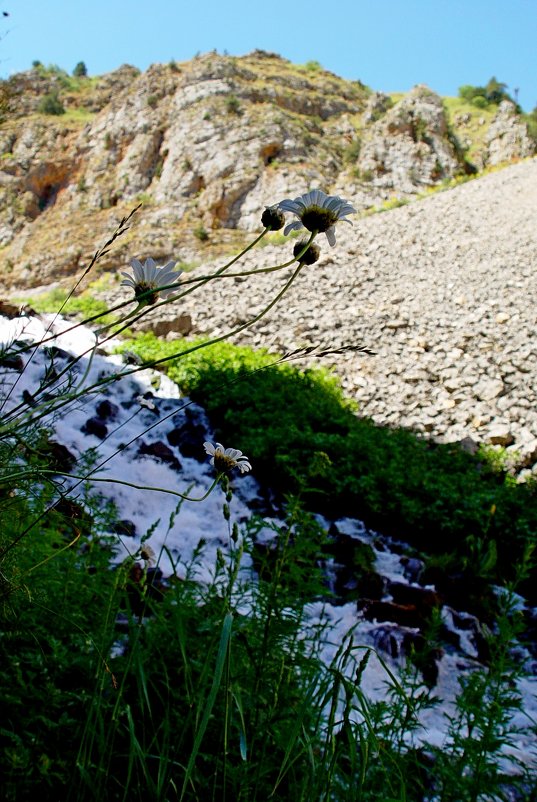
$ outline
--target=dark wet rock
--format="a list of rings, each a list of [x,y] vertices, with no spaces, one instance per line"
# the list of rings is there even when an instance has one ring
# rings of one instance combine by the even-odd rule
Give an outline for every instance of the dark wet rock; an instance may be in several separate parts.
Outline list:
[[[374,571],[366,571],[357,579],[357,589],[359,597],[374,600],[380,600],[383,596],[386,590],[386,579],[378,573]]]
[[[134,352],[128,350],[122,351],[122,357],[125,364],[135,365],[139,366],[143,364],[143,359],[139,355]]]
[[[106,425],[104,421],[100,418],[95,416],[88,419],[85,423],[82,428],[82,432],[88,435],[93,435],[100,439],[104,439],[108,435],[108,430]]]
[[[141,455],[151,456],[159,461],[167,464],[177,470],[181,470],[181,464],[170,448],[162,440],[149,444],[142,442],[138,450],[138,454]]]
[[[490,605],[487,601],[490,595],[486,581],[475,575],[468,572],[448,572],[443,568],[435,566],[425,568],[422,574],[420,580],[423,585],[433,585],[443,602],[455,610],[467,612],[477,616],[481,620],[489,620],[491,612]]]
[[[453,646],[458,650],[461,649],[464,640],[469,641],[475,650],[477,658],[481,663],[488,665],[491,657],[489,637],[486,628],[476,616],[463,612],[461,613],[454,610],[450,609],[451,619],[452,624],[449,626],[449,619],[446,620],[440,629],[439,635],[441,640]],[[461,633],[468,633],[465,638],[461,637]]]
[[[341,532],[335,524],[331,524],[328,533],[328,541],[324,549],[325,554],[331,556],[336,562],[345,567],[364,570],[370,570],[374,564],[375,558],[374,551],[370,545],[356,538]]]
[[[439,670],[437,661],[441,659],[443,653],[441,649],[435,646],[431,646],[428,640],[422,633],[406,632],[403,637],[402,648],[403,654],[410,658],[415,666],[421,673],[425,683],[429,688],[433,688],[437,684]]]
[[[46,455],[49,470],[56,470],[60,473],[71,473],[75,467],[77,462],[77,457],[64,445],[54,440],[49,440],[47,444],[40,451]]]
[[[206,428],[200,424],[193,424],[189,422],[185,422],[183,426],[172,429],[167,435],[168,442],[173,446],[178,447],[184,457],[194,458],[201,462],[205,461],[207,457],[206,453],[203,448],[203,444],[207,437]]]
[[[54,523],[58,532],[69,538],[73,535],[77,536],[90,534],[93,526],[93,518],[82,505],[67,497],[63,497],[56,502],[51,511],[56,514]]]
[[[388,590],[396,604],[405,605],[412,605],[420,609],[424,614],[429,613],[435,608],[441,607],[441,597],[433,590],[413,585],[408,585],[404,583],[394,582],[390,582],[388,586]]]
[[[22,304],[17,305],[0,299],[0,315],[1,315],[10,319],[15,318],[20,316],[21,312]],[[24,315],[35,315],[35,311],[28,307],[24,307]]]
[[[19,354],[6,353],[2,356],[0,356],[0,367],[19,372],[23,372],[25,365],[24,361]]]
[[[24,403],[31,407],[34,407],[37,403],[37,402],[34,396],[26,389],[22,391],[22,399]]]
[[[52,360],[58,359],[59,360],[63,360],[71,362],[76,358],[72,354],[65,350],[57,346],[54,345],[43,348],[48,357]]]
[[[172,420],[174,428],[168,433],[167,438],[170,444],[179,448],[183,456],[196,459],[200,462],[206,461],[207,456],[203,448],[203,443],[208,439],[210,439],[203,413],[196,405],[187,407],[178,414],[174,416]]]
[[[431,647],[426,637],[422,634],[397,626],[386,625],[376,628],[370,633],[377,649],[381,650],[395,660],[403,658],[411,659],[414,664],[422,674],[425,683],[430,687],[434,687],[438,679],[438,667],[437,662],[442,656],[442,649]]]
[[[115,420],[119,413],[119,407],[115,404],[107,399],[103,399],[96,407],[97,416],[103,421],[110,420]]]
[[[410,582],[418,582],[426,564],[422,560],[412,557],[402,556],[400,560],[405,578]]]
[[[333,583],[333,589],[336,596],[342,604],[352,600],[362,599],[371,600],[380,600],[384,595],[386,588],[386,580],[379,574],[374,571],[364,571],[362,572],[346,566],[340,566],[336,564],[334,567],[335,571],[335,579]]]
[[[397,604],[387,601],[376,601],[366,600],[358,605],[366,619],[370,621],[386,622],[387,621],[398,624],[404,627],[421,628],[428,624],[428,616],[414,605],[407,605]]]
[[[112,524],[111,529],[112,532],[121,536],[132,537],[136,537],[136,525],[131,520],[125,519],[120,520],[116,521]]]

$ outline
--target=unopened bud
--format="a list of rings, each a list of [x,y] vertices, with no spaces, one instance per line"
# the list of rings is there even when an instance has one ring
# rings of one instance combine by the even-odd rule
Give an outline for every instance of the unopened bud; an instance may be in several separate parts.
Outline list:
[[[309,265],[313,264],[320,258],[320,248],[316,243],[312,242],[306,251],[299,258],[299,263]],[[307,243],[307,240],[301,240],[294,245],[293,252],[295,259],[302,252]]]
[[[284,214],[277,205],[270,207],[266,207],[261,218],[261,222],[264,227],[274,231],[280,230],[285,225],[285,218]]]

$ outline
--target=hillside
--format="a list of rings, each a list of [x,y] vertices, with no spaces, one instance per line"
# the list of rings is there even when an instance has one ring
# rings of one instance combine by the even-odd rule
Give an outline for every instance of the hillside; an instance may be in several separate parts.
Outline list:
[[[40,286],[70,276],[86,265],[97,244],[138,201],[144,204],[137,226],[102,266],[111,269],[135,252],[192,264],[231,250],[244,241],[244,231],[256,229],[263,206],[317,185],[351,199],[359,211],[371,208],[393,198],[408,198],[485,167],[530,155],[536,148],[511,103],[480,110],[452,100],[446,103],[424,85],[397,100],[325,71],[314,61],[300,67],[263,50],[238,58],[209,53],[182,64],[153,65],[143,74],[128,65],[100,78],[72,78],[56,68],[37,67],[10,79],[4,87],[10,102],[0,133],[0,280],[4,286]]]
[[[318,344],[331,346],[362,345],[376,352],[372,355],[349,352],[324,361],[340,376],[347,394],[358,401],[360,413],[382,424],[407,427],[448,442],[465,439],[507,447],[506,456],[520,469],[529,470],[537,461],[537,347],[535,343],[537,296],[534,267],[537,242],[534,211],[537,205],[537,162],[534,158],[417,202],[357,220],[352,227],[339,225],[336,248],[330,249],[321,236],[322,259],[301,276],[274,310],[232,341],[283,352]],[[190,327],[190,333],[214,336],[241,324],[260,311],[290,274],[274,273],[205,284],[202,298],[196,293],[149,315],[154,330],[171,338]],[[245,269],[276,264],[289,256],[290,245],[256,249],[243,260]],[[110,302],[118,297],[116,290],[104,295]]]

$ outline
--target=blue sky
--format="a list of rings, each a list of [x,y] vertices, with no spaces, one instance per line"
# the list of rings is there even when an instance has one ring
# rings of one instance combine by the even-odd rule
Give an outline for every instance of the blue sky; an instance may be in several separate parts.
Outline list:
[[[425,83],[442,95],[456,95],[460,84],[483,84],[493,75],[508,85],[510,93],[519,88],[518,100],[527,112],[537,105],[537,0],[308,0],[275,0],[146,0],[0,0],[0,9],[8,12],[10,17],[0,17],[0,77],[29,68],[33,60],[57,64],[70,72],[80,59],[86,62],[90,74],[101,74],[128,62],[144,70],[150,63],[188,60],[197,53],[213,49],[239,56],[256,48],[272,51],[300,64],[313,59],[340,76],[363,81],[374,89],[391,92],[408,90],[417,83]]]

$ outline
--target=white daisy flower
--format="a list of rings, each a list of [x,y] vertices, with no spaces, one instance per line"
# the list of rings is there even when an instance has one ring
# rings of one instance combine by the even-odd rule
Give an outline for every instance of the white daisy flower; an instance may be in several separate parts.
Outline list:
[[[153,290],[154,292],[150,293],[139,301],[144,305],[150,305],[156,303],[160,294],[164,299],[174,293],[179,283],[175,281],[182,273],[174,269],[176,262],[172,260],[163,266],[157,266],[152,258],[148,258],[143,266],[139,260],[133,258],[130,263],[133,274],[122,272],[123,280],[120,286],[130,286],[133,290],[137,299],[143,294]],[[174,283],[175,286],[164,289],[159,289]]]
[[[147,544],[141,545],[140,556],[142,560],[144,560],[146,568],[154,566],[156,562],[156,555],[152,547]]]
[[[225,449],[219,442],[214,445],[210,442],[206,441],[204,444],[205,452],[213,457],[210,462],[216,469],[219,473],[223,473],[237,467],[241,473],[245,473],[251,470],[251,465],[247,458],[240,450],[231,448]]]
[[[334,246],[336,242],[335,231],[335,223],[341,220],[352,224],[350,220],[345,220],[346,216],[357,211],[349,202],[337,196],[326,195],[323,191],[316,189],[294,199],[285,199],[278,204],[279,209],[285,212],[291,212],[300,219],[288,224],[284,230],[284,235],[288,235],[290,231],[305,228],[312,232],[325,233],[330,246]]]

